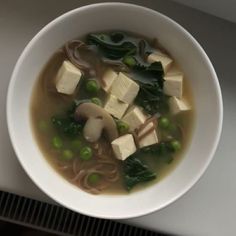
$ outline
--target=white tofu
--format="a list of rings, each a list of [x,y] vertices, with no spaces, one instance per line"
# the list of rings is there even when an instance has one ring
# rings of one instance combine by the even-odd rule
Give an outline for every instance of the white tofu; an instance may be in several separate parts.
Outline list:
[[[148,56],[147,61],[150,63],[156,62],[160,61],[163,67],[165,73],[167,72],[171,65],[173,61],[171,58],[164,54],[152,53]]]
[[[180,74],[176,75],[172,75],[164,76],[164,83],[163,90],[165,94],[170,96],[174,96],[178,98],[182,98],[183,90],[183,74]]]
[[[111,144],[116,157],[118,159],[123,161],[124,160],[134,153],[136,152],[136,147],[133,136],[131,134],[127,134],[122,136],[121,136],[118,138],[114,140],[113,140]]]
[[[182,72],[176,64],[173,64],[175,65],[171,66],[170,70],[167,70],[169,71],[165,74],[168,76],[175,75],[183,74],[182,75],[184,74]]]
[[[129,129],[130,131],[134,131],[137,128],[142,124],[144,123],[147,118],[147,117],[139,107],[135,106],[133,106],[125,115],[122,119],[123,121],[129,125]]]
[[[169,104],[171,113],[175,115],[176,114],[180,113],[181,112],[187,111],[191,109],[189,105],[185,102],[187,101],[181,100],[175,97],[171,97],[169,100]]]
[[[116,79],[118,74],[114,71],[111,69],[107,69],[109,70],[106,70],[103,76],[102,80],[104,81],[104,85],[102,87],[104,91],[109,92],[114,81]]]
[[[115,80],[112,85],[111,91],[111,95],[112,94],[115,96],[120,100],[126,103],[131,104],[137,95],[139,90],[139,85],[131,79],[124,74],[120,72]]]
[[[114,96],[110,94],[105,104],[104,109],[109,113],[119,119],[122,118],[122,117],[126,111],[129,105],[129,104],[123,102],[119,100]]]
[[[67,94],[69,95],[73,94],[81,78],[82,73],[81,72],[81,71],[70,62],[68,61],[64,61],[57,74],[56,79],[56,88],[59,93]]]
[[[154,130],[140,140],[139,141],[139,146],[140,148],[152,145],[158,143],[158,138],[156,130]],[[154,125],[154,124],[155,123],[151,122],[147,124],[147,126],[138,133],[138,137],[142,136],[144,133],[151,129]]]

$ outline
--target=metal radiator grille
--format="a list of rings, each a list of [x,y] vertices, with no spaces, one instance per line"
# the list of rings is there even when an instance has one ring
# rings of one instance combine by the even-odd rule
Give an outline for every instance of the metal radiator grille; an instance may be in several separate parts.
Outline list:
[[[64,235],[93,236],[140,236],[163,236],[163,234],[158,234],[150,231],[135,227],[113,221],[94,218],[78,214],[63,207],[42,202],[23,197],[13,194],[5,192],[0,191],[0,217],[1,219],[10,221],[41,229],[46,231]]]

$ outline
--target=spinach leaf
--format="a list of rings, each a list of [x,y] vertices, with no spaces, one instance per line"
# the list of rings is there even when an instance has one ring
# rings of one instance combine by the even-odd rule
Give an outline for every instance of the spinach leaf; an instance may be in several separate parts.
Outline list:
[[[135,76],[134,80],[141,82],[145,84],[154,85],[154,84],[158,85],[162,90],[163,87],[163,83],[164,81],[163,76],[164,74],[162,64],[159,62],[155,62],[149,65],[147,65],[143,63],[140,63],[136,58],[137,63],[133,68],[133,70],[136,76]]]
[[[110,35],[106,34],[89,34],[87,38],[87,42],[91,45],[96,45],[105,57],[109,58],[114,60],[123,58],[126,55],[131,55],[135,54],[137,50],[137,46],[133,43],[129,41],[123,41],[121,38],[121,34],[117,35],[117,34],[110,37]]]
[[[91,100],[89,99],[79,99],[81,100],[74,99],[72,103],[66,112],[66,116],[73,120],[74,120],[74,114],[77,107],[83,103],[87,102],[91,102]]]
[[[147,74],[151,74],[149,75],[154,76],[158,79],[162,79],[163,81],[163,77],[164,73],[163,68],[161,62],[154,62],[152,63],[145,69]]]
[[[149,169],[148,166],[141,162],[141,160],[137,157],[138,153],[135,153],[124,161],[123,163],[124,177],[124,182],[125,186],[128,191],[130,190],[136,185],[140,183],[150,181],[156,178],[156,174]]]
[[[150,170],[148,166],[143,163],[140,159],[140,158],[143,154],[147,154],[154,157],[154,158],[158,158],[168,164],[170,164],[173,160],[173,154],[174,152],[170,144],[170,140],[166,142],[161,142],[141,149],[137,152],[131,156],[126,159],[123,163],[124,178],[124,182],[125,186],[128,191],[130,190],[136,185],[140,183],[150,181],[156,178],[156,174]]]
[[[158,155],[162,156],[166,155],[170,153],[174,153],[174,149],[172,148],[171,143],[172,140],[168,141],[163,141],[159,143],[148,146],[141,149],[140,148],[141,152],[146,153]]]
[[[157,114],[155,113],[163,114],[167,113],[169,109],[168,101],[168,97],[167,96],[163,94],[162,90],[160,90],[159,86],[155,85],[146,85],[142,84],[140,87],[140,90],[135,100],[135,103],[140,106],[148,113],[152,115]]]
[[[152,115],[156,113],[167,113],[169,108],[168,103],[168,97],[163,92],[163,84],[164,80],[163,75],[164,75],[163,68],[161,62],[155,62],[151,64],[146,64],[148,63],[141,62],[139,58],[134,56],[127,56],[123,58],[122,62],[132,70],[134,75],[133,79],[139,84],[140,88],[139,92],[135,100],[135,103],[140,106],[143,107],[146,112]]]
[[[160,62],[155,62],[148,66],[138,64],[135,68],[134,68],[139,75],[135,76],[134,79],[140,85],[140,89],[138,94],[135,100],[136,104],[144,108],[144,110],[148,113],[152,115],[158,112],[162,114],[167,112],[169,108],[168,101],[168,96],[166,96],[163,92],[163,84],[164,80],[163,77],[163,70],[162,66]]]
[[[115,43],[121,42],[124,38],[125,37],[123,33],[121,32],[112,32],[110,35],[111,41],[113,41]]]
[[[53,125],[59,133],[61,133],[69,137],[74,137],[78,135],[81,131],[82,127],[82,125],[77,122],[76,122],[72,120],[68,117],[64,117],[54,116],[51,119],[51,121]]]
[[[174,151],[172,147],[171,146],[170,141],[165,141],[167,142],[161,142],[157,144],[152,145],[147,147],[145,147],[141,149],[140,150],[141,153],[150,155],[156,158],[161,158],[165,163],[170,164],[173,160],[173,155]]]
[[[82,132],[83,124],[76,121],[75,121],[74,117],[75,109],[82,103],[90,101],[91,100],[85,99],[83,100],[74,100],[70,107],[65,111],[65,113],[53,116],[52,115],[51,121],[53,126],[59,133],[63,134],[68,137],[74,137],[81,133]]]
[[[141,57],[143,61],[146,61],[147,56],[153,52],[154,50],[155,52],[155,49],[151,47],[150,42],[146,41],[148,40],[142,39],[138,42],[138,49],[139,47],[138,53],[139,51],[139,56]]]

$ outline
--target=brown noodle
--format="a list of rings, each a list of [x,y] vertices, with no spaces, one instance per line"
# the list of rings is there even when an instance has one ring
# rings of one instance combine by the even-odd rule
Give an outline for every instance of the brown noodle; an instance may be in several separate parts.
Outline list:
[[[77,156],[70,164],[66,163],[62,164],[63,163],[58,162],[58,166],[61,171],[68,171],[73,172],[73,176],[70,179],[71,182],[85,191],[89,193],[95,194],[99,194],[103,190],[109,187],[113,183],[119,180],[120,176],[119,175],[118,163],[113,156],[112,151],[110,146],[104,142],[100,141],[101,142],[93,144],[94,157],[93,158],[97,161],[91,163],[87,161],[80,160]],[[89,183],[89,176],[92,174],[97,174],[101,177],[99,181],[96,185]]]

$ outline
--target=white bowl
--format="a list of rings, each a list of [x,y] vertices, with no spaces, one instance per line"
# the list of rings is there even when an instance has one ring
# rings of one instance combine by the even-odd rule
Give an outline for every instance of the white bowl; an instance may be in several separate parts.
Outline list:
[[[218,143],[221,131],[223,113],[221,92],[217,77],[212,65],[206,54],[197,42],[185,29],[169,18],[155,11],[135,5],[119,3],[102,3],[78,8],[63,15],[51,22],[36,35],[25,48],[14,69],[9,87],[7,101],[7,115],[8,127],[12,144],[19,160],[28,175],[40,189],[57,202],[70,209],[90,216],[113,219],[120,219],[140,216],[160,209],[170,204],[181,196],[194,185],[206,169],[212,159]],[[191,143],[188,148],[183,159],[173,172],[161,181],[141,191],[125,195],[102,195],[94,196],[82,191],[69,183],[54,171],[42,155],[35,141],[30,123],[30,102],[33,85],[43,67],[53,53],[68,40],[85,35],[90,32],[107,30],[118,29],[126,31],[130,31],[151,37],[157,37],[160,41],[171,53],[175,59],[182,67],[190,82],[195,100],[195,107],[196,111],[195,126]]]

